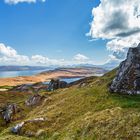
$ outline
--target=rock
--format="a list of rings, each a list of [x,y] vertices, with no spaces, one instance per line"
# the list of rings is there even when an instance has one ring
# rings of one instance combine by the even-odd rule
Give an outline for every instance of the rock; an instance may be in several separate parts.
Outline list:
[[[33,106],[39,104],[41,101],[42,103],[42,101],[45,97],[38,94],[36,94],[30,97],[29,98],[29,99],[25,101],[25,104],[28,106]]]
[[[42,118],[36,118],[34,119],[25,121],[18,124],[12,127],[10,130],[12,133],[20,135],[26,135],[30,137],[31,136],[39,136],[43,134],[45,132],[41,129],[35,131],[37,132],[33,132],[32,129],[31,131],[29,127],[27,130],[26,125],[28,126],[29,123],[36,124],[36,125],[39,124],[39,126],[41,122],[44,122],[48,119]],[[22,129],[26,129],[24,130],[22,132]]]
[[[48,90],[51,91],[61,88],[66,88],[68,84],[66,84],[68,83],[64,81],[60,81],[59,79],[52,79],[49,84],[48,86]]]
[[[11,105],[7,105],[2,109],[1,113],[2,111],[2,116],[6,123],[10,123],[13,115],[20,111],[19,106],[18,108],[16,104],[9,104]]]
[[[19,134],[21,129],[23,126],[25,122],[22,122],[20,123],[15,126],[11,128],[11,132],[17,134]]]
[[[44,135],[46,135],[45,131],[43,129],[39,129],[35,135],[37,137]]]
[[[30,84],[24,84],[16,86],[9,91],[11,91],[18,92],[16,91],[23,92],[29,92],[27,91],[31,90],[31,86],[33,85]]]
[[[134,48],[130,48],[127,55],[127,59],[120,64],[118,71],[116,76],[112,82],[110,87],[110,91],[116,93],[133,94],[140,94],[140,45],[139,43],[138,47]]]
[[[9,91],[20,92],[28,92],[37,93],[41,90],[47,90],[48,86],[48,85],[41,82],[37,82],[39,83],[31,84],[25,84],[16,86]]]

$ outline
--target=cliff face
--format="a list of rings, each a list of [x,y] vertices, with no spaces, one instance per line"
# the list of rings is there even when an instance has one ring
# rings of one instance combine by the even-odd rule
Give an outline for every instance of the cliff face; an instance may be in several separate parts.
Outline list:
[[[126,60],[121,63],[120,65],[116,76],[112,82],[110,87],[110,91],[113,92],[129,94],[140,94],[140,42],[139,45],[135,48],[130,48],[128,52]]]

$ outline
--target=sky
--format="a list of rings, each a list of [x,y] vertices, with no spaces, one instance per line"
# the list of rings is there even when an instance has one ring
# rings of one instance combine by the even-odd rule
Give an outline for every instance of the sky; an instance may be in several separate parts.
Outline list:
[[[47,66],[52,65],[60,65],[87,64],[93,64],[98,65],[111,62],[113,63],[123,61],[121,60],[125,59],[128,48],[137,46],[140,40],[140,0],[112,0],[51,0],[1,0],[0,3],[0,65],[43,65]]]

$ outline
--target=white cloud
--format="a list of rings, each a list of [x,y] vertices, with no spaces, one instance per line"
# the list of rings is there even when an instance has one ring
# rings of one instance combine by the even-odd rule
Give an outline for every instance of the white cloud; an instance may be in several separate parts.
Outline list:
[[[2,43],[0,43],[0,62],[5,63],[9,63],[7,64],[14,63],[12,64],[21,63],[23,64],[29,62],[29,58],[27,56],[23,55],[19,55],[16,50],[10,47],[11,46],[6,46]]]
[[[57,65],[61,66],[62,65],[66,65],[67,64],[65,60],[63,59],[58,59],[60,60],[54,59],[49,59],[48,57],[40,55],[33,55],[31,58],[31,62],[35,64],[46,65]]]
[[[25,2],[28,3],[32,3],[41,2],[45,2],[47,0],[3,0],[6,2],[4,3],[12,4],[16,4]]]
[[[9,46],[7,46],[2,43],[0,43],[0,64],[3,65],[42,65],[49,66],[51,65],[64,66],[78,64],[85,64],[83,63],[93,64],[93,61],[92,61],[87,57],[81,54],[78,54],[74,56],[71,60],[57,59],[51,59],[46,56],[38,55],[32,55],[31,57],[24,55],[20,55],[16,50]]]
[[[101,2],[99,6],[93,9],[92,13],[94,17],[93,20],[93,22],[91,24],[91,29],[89,35],[90,35],[94,38],[101,38],[108,39],[124,37],[129,36],[133,34],[138,34],[136,33],[140,32],[140,1],[138,0],[101,0]]]
[[[3,44],[1,42],[0,47],[0,54],[4,55],[8,57],[13,57],[17,55],[16,49],[15,51],[13,48],[12,48],[8,46],[7,47]]]
[[[101,0],[101,2],[99,6],[95,8],[93,8],[92,12],[93,16],[93,20],[91,24],[91,28],[89,33],[87,34],[91,36],[92,36],[93,39],[106,39],[110,41],[107,44],[107,49],[112,52],[113,52],[114,57],[121,58],[119,59],[124,59],[126,55],[126,53],[129,47],[136,47],[140,40],[140,0]],[[124,58],[119,56],[124,56]],[[117,55],[118,53],[118,57]]]
[[[44,57],[40,55],[35,55],[31,57],[31,59],[32,61],[37,63],[44,64],[49,60],[47,57]]]
[[[111,52],[113,52],[112,56],[113,55],[117,58],[121,60],[124,60],[125,59],[127,54],[128,48],[133,47],[137,47],[138,44],[140,40],[140,36],[136,36],[134,35],[132,36],[119,39],[114,39],[108,42],[107,45],[107,49]]]
[[[75,55],[73,59],[76,61],[81,61],[79,62],[87,61],[89,58],[88,57],[84,55],[79,53],[80,54]]]

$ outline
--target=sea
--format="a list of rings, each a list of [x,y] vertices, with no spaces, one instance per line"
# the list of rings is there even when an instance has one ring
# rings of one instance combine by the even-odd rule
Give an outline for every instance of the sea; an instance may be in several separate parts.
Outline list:
[[[0,71],[0,78],[7,78],[12,77],[25,76],[30,76],[41,73],[42,72],[47,70],[28,70],[26,71]]]
[[[27,71],[0,71],[0,78],[8,78],[12,77],[25,76],[30,76],[38,74],[44,71],[48,71],[46,70],[29,70]],[[82,78],[61,78],[60,80],[66,81],[68,83],[76,81]]]

